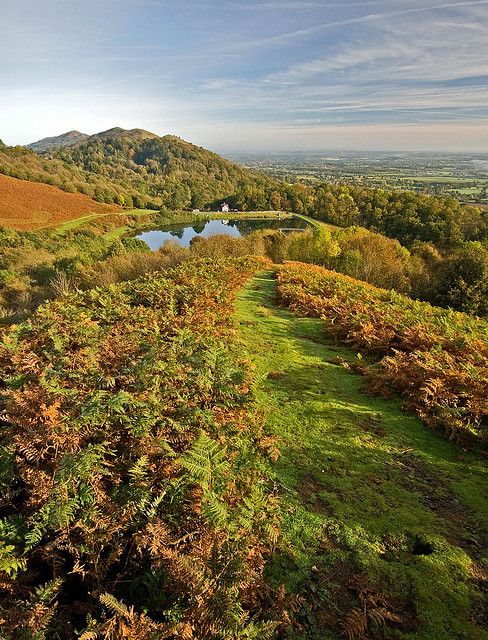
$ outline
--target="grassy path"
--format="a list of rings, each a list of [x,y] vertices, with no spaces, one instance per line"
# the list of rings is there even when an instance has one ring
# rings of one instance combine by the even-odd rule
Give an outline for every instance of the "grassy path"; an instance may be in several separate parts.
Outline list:
[[[332,232],[339,231],[343,229],[343,228],[336,225],[315,219],[305,215],[301,214],[294,213],[293,215],[306,221],[310,223],[313,227],[318,228],[324,228]]]
[[[297,317],[273,304],[275,284],[269,272],[253,279],[239,297],[235,307],[245,349],[256,366],[256,395],[267,416],[267,429],[279,439],[282,456],[270,469],[282,501],[284,548],[275,558],[269,580],[305,597],[305,605],[299,617],[303,626],[288,637],[298,640],[331,640],[341,637],[340,623],[346,621],[354,629],[362,621],[368,624],[367,638],[408,638],[418,640],[488,639],[488,626],[486,534],[488,530],[486,462],[435,436],[414,417],[403,412],[398,401],[373,398],[359,392],[363,381],[332,361],[338,356],[350,362],[355,354],[323,338],[319,320]]]

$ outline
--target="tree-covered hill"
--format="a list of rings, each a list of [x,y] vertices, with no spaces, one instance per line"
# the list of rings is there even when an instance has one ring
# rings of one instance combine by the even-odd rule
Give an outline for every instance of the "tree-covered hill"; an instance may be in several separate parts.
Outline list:
[[[51,184],[70,192],[81,192],[99,201],[143,208],[147,207],[157,209],[163,206],[170,209],[215,207],[220,200],[230,198],[242,208],[267,208],[273,191],[278,183],[271,178],[250,171],[228,161],[216,154],[169,135],[161,137],[141,129],[125,130],[118,127],[89,137],[83,141],[68,147],[46,149],[39,155],[23,147],[12,147],[0,146],[0,173],[23,179]]]
[[[408,246],[416,241],[431,242],[438,245],[451,246],[465,241],[484,240],[488,234],[487,214],[476,207],[465,207],[456,200],[419,194],[322,183],[314,185],[288,184],[239,166],[214,153],[170,135],[161,137],[141,129],[128,130],[114,128],[89,137],[73,145],[47,149],[38,154],[23,147],[7,147],[0,143],[0,173],[27,180],[51,184],[69,192],[81,192],[101,202],[152,209],[213,209],[225,198],[233,208],[241,210],[282,209],[304,214],[345,227],[356,224],[395,238]]]
[[[66,146],[70,146],[86,139],[89,136],[76,130],[73,130],[58,136],[44,138],[35,142],[26,145],[26,147],[39,153],[52,149]]]
[[[159,209],[213,209],[224,200],[238,210],[282,209],[306,215],[341,226],[359,225],[397,239],[409,248],[417,241],[432,243],[439,247],[452,247],[467,241],[485,241],[488,237],[487,213],[475,207],[464,206],[453,198],[435,197],[420,193],[391,191],[324,183],[310,185],[299,183],[289,184],[239,166],[214,153],[170,135],[162,137],[141,129],[128,130],[114,128],[69,146],[49,149],[38,154],[23,147],[7,147],[0,143],[0,173],[26,180],[51,184],[69,192],[80,192],[101,202],[129,207]]]
[[[137,206],[165,206],[171,208],[199,208],[211,205],[217,200],[230,197],[246,183],[261,187],[274,184],[273,180],[240,167],[211,152],[170,135],[159,137],[139,129],[128,131],[114,129],[92,136],[84,142],[56,153],[55,157],[69,167],[74,166],[89,174],[94,173],[103,177],[108,181],[125,187],[127,195],[132,197]]]

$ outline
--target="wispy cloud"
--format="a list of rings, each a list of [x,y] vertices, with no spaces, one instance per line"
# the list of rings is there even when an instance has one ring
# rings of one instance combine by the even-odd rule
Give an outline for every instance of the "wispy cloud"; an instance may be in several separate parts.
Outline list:
[[[2,81],[0,120],[7,128],[21,127],[21,115],[28,122],[64,123],[71,119],[68,129],[93,130],[104,125],[159,126],[178,135],[195,134],[195,142],[204,142],[197,131],[232,131],[232,125],[240,122],[250,139],[274,128],[283,137],[298,129],[323,136],[326,127],[365,127],[388,123],[392,126],[479,123],[488,122],[488,0],[252,0],[248,3],[231,0],[131,0],[86,0],[80,5],[73,0],[56,0],[40,5],[28,0],[7,3],[0,28],[0,73]],[[18,37],[28,31],[29,38]]]
[[[101,44],[106,42],[110,42],[114,40],[117,40],[126,36],[131,32],[126,31],[126,32],[95,40],[95,44]]]
[[[488,0],[469,0],[466,2],[454,2],[420,7],[408,8],[392,11],[386,11],[378,13],[372,13],[365,15],[339,20],[325,22],[290,32],[282,33],[270,37],[232,44],[229,48],[236,49],[252,49],[263,46],[268,47],[279,44],[283,45],[293,40],[310,36],[331,29],[357,24],[363,25],[368,22],[383,21],[387,19],[405,15],[436,11],[453,8],[486,5],[488,4]]]

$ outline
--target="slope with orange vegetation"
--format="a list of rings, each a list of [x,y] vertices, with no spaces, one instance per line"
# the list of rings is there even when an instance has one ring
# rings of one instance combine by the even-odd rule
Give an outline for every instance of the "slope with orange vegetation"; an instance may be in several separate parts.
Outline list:
[[[83,194],[73,194],[65,192],[54,186],[22,180],[0,174],[0,225],[18,230],[35,230],[42,227],[55,225],[87,215],[95,213],[104,214],[123,210],[117,205],[110,205],[97,202]]]

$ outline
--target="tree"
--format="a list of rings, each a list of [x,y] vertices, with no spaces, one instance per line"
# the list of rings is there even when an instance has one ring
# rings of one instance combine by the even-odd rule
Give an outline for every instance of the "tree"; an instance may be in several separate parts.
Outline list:
[[[438,302],[445,306],[450,306],[457,310],[485,317],[488,313],[488,251],[478,242],[469,242],[449,261],[444,277],[439,288],[438,297]]]

